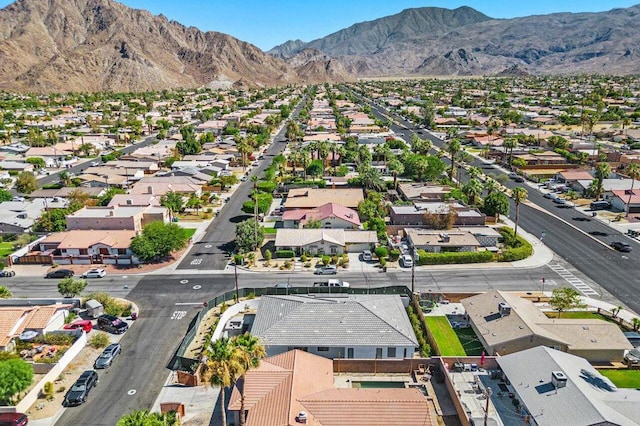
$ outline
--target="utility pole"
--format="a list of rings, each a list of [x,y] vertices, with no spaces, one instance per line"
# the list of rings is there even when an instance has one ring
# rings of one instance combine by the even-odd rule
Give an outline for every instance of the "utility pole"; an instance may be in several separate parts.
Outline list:
[[[411,279],[411,283],[412,299],[415,292],[415,276],[416,252],[415,248],[412,248],[412,260]]]
[[[236,301],[239,301],[238,279],[237,270],[237,265],[235,257],[234,259],[234,269],[235,287],[236,297]]]
[[[491,387],[487,387],[485,394],[486,398],[486,402],[484,420],[484,426],[488,426],[488,416],[489,410],[490,398],[492,394],[492,390]]]

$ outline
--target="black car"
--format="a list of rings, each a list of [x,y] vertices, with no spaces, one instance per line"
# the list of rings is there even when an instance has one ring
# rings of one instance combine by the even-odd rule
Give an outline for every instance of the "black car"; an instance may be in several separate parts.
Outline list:
[[[518,183],[524,183],[525,181],[524,177],[518,176],[514,178],[514,181]]]
[[[617,241],[611,242],[611,246],[616,250],[622,252],[631,252],[632,248],[631,247],[628,243]]]
[[[87,397],[92,388],[96,386],[99,380],[97,372],[93,370],[88,370],[83,372],[76,382],[72,386],[66,394],[62,405],[66,407],[72,406],[76,406],[86,402]]]
[[[67,278],[72,277],[74,276],[74,272],[72,270],[64,269],[56,269],[56,270],[49,272],[46,274],[46,278]]]
[[[121,352],[121,347],[120,343],[114,343],[109,345],[103,350],[102,354],[98,357],[94,363],[94,369],[102,369],[110,367],[114,360]]]
[[[106,331],[115,334],[121,334],[127,331],[128,327],[128,324],[119,318],[112,315],[105,314],[98,317],[97,321],[97,325],[98,329]]]

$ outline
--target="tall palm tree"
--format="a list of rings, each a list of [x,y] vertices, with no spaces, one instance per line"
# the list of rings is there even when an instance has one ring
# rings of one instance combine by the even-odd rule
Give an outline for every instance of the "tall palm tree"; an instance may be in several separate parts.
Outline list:
[[[495,179],[491,178],[487,178],[487,179],[484,184],[485,189],[486,189],[488,194],[490,194],[495,191],[499,189],[499,184]]]
[[[469,200],[470,204],[476,205],[476,201],[482,192],[483,186],[481,182],[477,178],[472,178],[463,186],[462,190]]]
[[[326,160],[329,154],[330,150],[329,142],[327,141],[320,141],[317,145],[317,149],[318,159],[322,161],[323,169],[323,176],[325,171],[326,165]]]
[[[633,194],[633,192],[635,181],[640,175],[640,166],[637,165],[639,164],[631,163],[628,168],[627,173],[632,180],[632,183],[628,199],[626,212],[625,217],[629,216],[631,201]]]
[[[597,165],[595,172],[596,188],[596,200],[600,198],[600,196],[603,192],[603,183],[604,179],[608,178],[611,173],[611,168],[609,164],[604,162]]]
[[[261,359],[263,359],[266,355],[265,346],[261,345],[258,338],[246,332],[242,335],[237,336],[232,339],[232,344],[237,348],[239,357],[238,359],[242,369],[239,380],[237,381],[241,397],[240,416],[240,425],[243,426],[246,420],[244,387],[245,375],[248,370],[259,367]]]
[[[403,164],[400,160],[396,158],[392,158],[386,165],[389,170],[392,174],[394,178],[393,184],[395,189],[397,190],[397,177],[403,173],[405,169]]]
[[[304,180],[306,180],[307,176],[307,168],[312,159],[311,155],[308,149],[304,148],[302,151],[298,151],[300,152],[300,157],[299,159],[303,166]]]
[[[201,379],[207,383],[216,386],[220,386],[221,414],[221,422],[222,426],[226,426],[225,389],[235,383],[238,376],[245,373],[242,370],[243,366],[238,348],[227,338],[220,338],[204,351],[207,358],[201,371]]]
[[[467,170],[467,173],[471,179],[475,179],[479,178],[482,174],[482,170],[478,167],[474,166],[470,166]]]
[[[450,166],[449,178],[452,183],[453,179],[455,170],[455,158],[456,154],[460,151],[461,147],[460,141],[456,137],[448,143],[446,147],[446,151],[450,154],[451,168]]]
[[[512,190],[512,196],[516,208],[515,211],[515,219],[514,238],[517,238],[517,234],[519,218],[519,210],[520,204],[526,201],[528,197],[528,193],[526,189],[522,187],[517,187]]]
[[[258,225],[258,186],[257,188],[258,180],[258,176],[251,176],[251,181],[253,184],[253,189],[252,194],[254,202],[254,240],[257,246],[258,244],[258,231],[257,233]],[[254,247],[254,251],[255,249],[258,247]]]
[[[509,159],[508,163],[509,167],[511,167],[512,159],[512,154],[513,150],[517,145],[517,141],[516,139],[512,137],[507,137],[509,138],[506,138],[503,144],[505,151],[508,149],[509,151]]]

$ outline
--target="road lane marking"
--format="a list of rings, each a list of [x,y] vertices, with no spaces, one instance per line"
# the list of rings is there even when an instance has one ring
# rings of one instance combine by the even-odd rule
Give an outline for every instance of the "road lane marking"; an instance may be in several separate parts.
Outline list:
[[[173,305],[180,306],[202,306],[202,303],[200,302],[177,302]]]
[[[199,259],[195,259],[190,262],[191,265],[199,265],[201,264],[203,260],[202,258],[197,258]]]
[[[186,316],[187,312],[188,311],[174,311],[170,319],[173,320],[180,320]]]
[[[557,264],[553,265],[548,265],[548,267],[556,273],[562,278],[570,284],[577,290],[586,296],[595,296],[599,295],[596,291],[561,265]],[[553,280],[549,280],[554,282],[554,285],[558,285]]]
[[[129,396],[135,395],[137,391],[134,389],[129,390],[127,393]]]

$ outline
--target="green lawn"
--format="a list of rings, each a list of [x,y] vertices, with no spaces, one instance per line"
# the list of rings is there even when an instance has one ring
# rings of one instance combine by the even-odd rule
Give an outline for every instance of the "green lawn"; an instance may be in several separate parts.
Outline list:
[[[0,257],[5,257],[12,253],[14,251],[13,244],[12,242],[4,242],[0,243]]]
[[[277,229],[275,228],[263,228],[264,230],[264,234],[275,234],[277,233]]]
[[[640,389],[640,370],[632,370],[622,369],[618,370],[612,369],[601,369],[603,370],[598,370],[602,375],[609,378],[617,387],[621,388],[625,388]]]
[[[196,230],[195,228],[182,228],[185,236],[188,238],[190,238],[195,234]]]
[[[475,333],[471,327],[467,327],[454,330],[465,351],[466,355],[471,356],[481,356],[484,349],[481,343]]]
[[[560,318],[565,319],[599,319],[607,321],[608,319],[602,315],[598,314],[597,312],[589,311],[571,311],[569,312],[562,312]],[[546,316],[550,318],[557,318],[557,312],[545,312]]]
[[[425,319],[430,330],[438,346],[441,356],[466,356],[465,350],[457,335],[451,327],[446,317],[444,316],[426,316]]]

